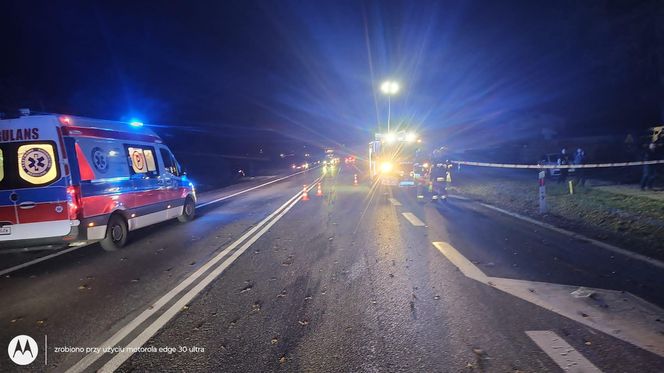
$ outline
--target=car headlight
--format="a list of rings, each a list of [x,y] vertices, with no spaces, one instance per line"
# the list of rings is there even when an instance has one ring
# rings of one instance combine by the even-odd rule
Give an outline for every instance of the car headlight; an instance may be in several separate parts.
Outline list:
[[[393,170],[393,164],[390,162],[383,162],[382,164],[381,162],[380,168],[381,172],[386,173],[387,173]]]

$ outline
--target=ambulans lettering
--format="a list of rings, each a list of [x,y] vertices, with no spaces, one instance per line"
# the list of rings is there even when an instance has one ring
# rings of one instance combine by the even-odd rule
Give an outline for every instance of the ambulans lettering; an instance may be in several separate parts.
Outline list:
[[[26,128],[22,129],[4,129],[0,130],[0,141],[5,142],[35,140],[39,140],[39,128]]]

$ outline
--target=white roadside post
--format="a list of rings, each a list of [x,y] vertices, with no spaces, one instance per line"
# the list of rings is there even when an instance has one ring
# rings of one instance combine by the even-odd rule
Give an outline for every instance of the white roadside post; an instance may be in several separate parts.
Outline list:
[[[541,170],[538,175],[539,179],[539,211],[542,215],[543,214],[547,213],[546,196],[545,186],[545,182],[546,170]]]

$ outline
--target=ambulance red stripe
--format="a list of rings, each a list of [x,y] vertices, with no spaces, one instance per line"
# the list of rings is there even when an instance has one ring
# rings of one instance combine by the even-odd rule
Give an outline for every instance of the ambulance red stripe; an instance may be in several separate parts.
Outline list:
[[[82,198],[83,212],[85,218],[108,214],[114,211],[117,206],[122,206],[124,209],[129,210],[162,202],[166,202],[185,198],[187,194],[187,188],[179,188],[177,189],[144,191],[125,193],[114,195],[87,196]]]
[[[143,134],[123,132],[105,129],[68,126],[63,126],[62,131],[65,136],[85,137],[106,138],[122,140],[128,140],[157,143],[162,143],[161,139],[157,136],[147,134]]]
[[[66,202],[43,203],[36,204],[32,207],[26,209],[18,207],[20,214],[20,220],[21,224],[48,221],[67,220],[67,209]]]
[[[16,214],[15,207],[12,205],[8,206],[0,206],[0,222],[9,222],[13,224],[17,224],[16,218]]]

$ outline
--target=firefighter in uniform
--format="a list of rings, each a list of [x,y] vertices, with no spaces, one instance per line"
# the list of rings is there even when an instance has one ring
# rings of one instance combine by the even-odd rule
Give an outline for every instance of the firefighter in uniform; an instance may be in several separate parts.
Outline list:
[[[451,180],[451,173],[452,163],[444,157],[446,148],[442,147],[433,151],[430,177],[430,190],[432,194],[432,201],[442,200],[447,201],[447,188]]]

